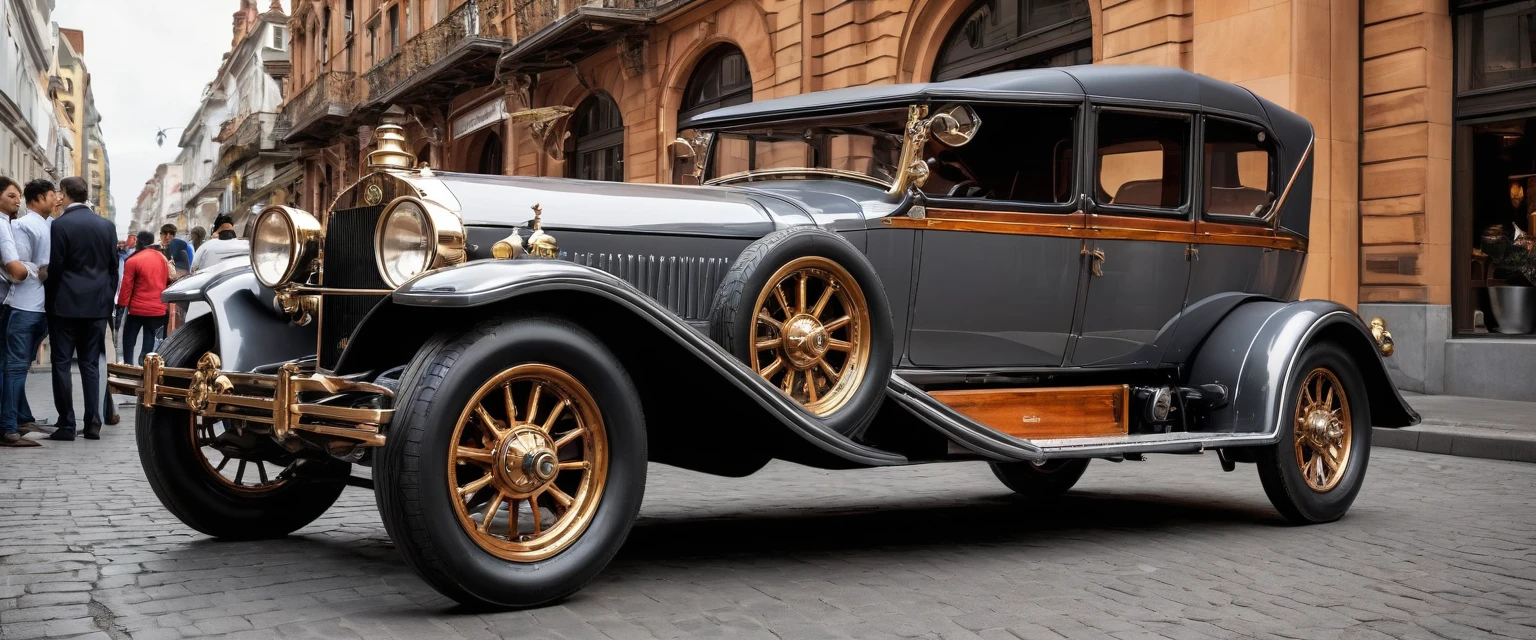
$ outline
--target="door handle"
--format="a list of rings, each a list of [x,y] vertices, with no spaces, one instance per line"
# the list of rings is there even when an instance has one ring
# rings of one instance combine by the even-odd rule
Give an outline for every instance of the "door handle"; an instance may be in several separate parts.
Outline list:
[[[1103,277],[1104,273],[1101,267],[1106,260],[1106,254],[1100,249],[1096,248],[1091,251],[1084,247],[1082,254],[1090,257],[1090,271],[1093,276]]]

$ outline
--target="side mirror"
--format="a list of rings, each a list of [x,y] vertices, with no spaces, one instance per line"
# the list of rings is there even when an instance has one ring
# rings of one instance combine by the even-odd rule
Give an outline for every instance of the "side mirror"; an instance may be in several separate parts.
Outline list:
[[[945,107],[928,119],[928,125],[930,133],[934,139],[949,147],[960,147],[974,139],[981,125],[981,120],[969,104],[953,104]]]

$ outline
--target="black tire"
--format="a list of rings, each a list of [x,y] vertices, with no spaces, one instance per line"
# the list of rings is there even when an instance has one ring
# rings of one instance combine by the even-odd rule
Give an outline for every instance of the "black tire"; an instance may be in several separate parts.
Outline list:
[[[864,255],[841,235],[815,227],[803,226],[780,230],[763,237],[748,246],[729,269],[712,302],[710,324],[711,338],[749,365],[753,351],[751,340],[758,298],[778,269],[798,259],[816,257],[826,259],[846,270],[860,289],[866,304],[870,323],[870,354],[860,384],[839,407],[817,417],[830,428],[845,435],[857,434],[870,424],[882,403],[893,365],[894,335],[890,306],[880,279]]]
[[[307,461],[304,475],[294,475],[278,486],[259,492],[242,492],[217,479],[202,460],[205,456],[193,442],[189,411],[158,407],[150,411],[141,405],[137,408],[136,439],[141,462],[151,487],[164,506],[183,523],[204,534],[220,538],[245,540],[282,537],[311,523],[333,505],[343,491],[351,464],[329,458]],[[172,333],[160,346],[159,352],[169,367],[195,367],[199,357],[215,348],[215,335],[211,316],[193,320]]]
[[[1256,454],[1258,472],[1265,492],[1276,509],[1286,518],[1296,524],[1307,524],[1329,522],[1339,519],[1346,513],[1362,487],[1368,463],[1372,429],[1365,383],[1352,359],[1344,349],[1334,343],[1319,343],[1308,347],[1298,360],[1288,388],[1290,392],[1279,428],[1280,441],[1275,444],[1259,448]],[[1313,489],[1305,478],[1296,451],[1296,425],[1297,406],[1302,400],[1301,385],[1315,369],[1326,369],[1341,383],[1351,422],[1349,446],[1342,475],[1334,486],[1324,492]]]
[[[385,528],[411,568],[442,594],[471,607],[530,607],[558,600],[582,588],[608,564],[624,542],[642,503],[647,470],[647,443],[643,412],[637,393],[621,362],[588,331],[561,318],[525,317],[486,321],[468,330],[444,332],[427,342],[404,372],[387,443],[378,462],[376,494]],[[567,372],[589,391],[602,417],[608,445],[607,479],[594,515],[579,537],[552,556],[532,562],[510,562],[485,551],[460,525],[449,486],[447,456],[460,414],[483,384],[512,366],[527,363],[547,364]]]
[[[1034,498],[1050,498],[1059,496],[1072,488],[1084,473],[1090,460],[1085,458],[1048,460],[1038,466],[1034,462],[989,463],[994,475],[1008,488],[1021,495]]]

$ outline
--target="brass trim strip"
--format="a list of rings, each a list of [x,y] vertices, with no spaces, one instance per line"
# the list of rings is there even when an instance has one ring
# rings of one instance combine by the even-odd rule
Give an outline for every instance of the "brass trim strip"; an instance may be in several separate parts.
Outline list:
[[[1194,222],[1181,221],[1183,229],[1148,227],[1165,225],[1167,221],[1148,219],[1146,225],[1140,227],[1098,224],[1106,217],[1094,216],[1094,226],[1073,225],[1070,220],[1083,218],[1072,214],[1058,215],[1062,222],[1047,224],[1027,220],[1034,217],[1053,214],[1017,214],[1019,221],[945,216],[954,212],[929,209],[927,218],[888,217],[883,219],[883,225],[897,228],[957,231],[1085,239],[1128,240],[1259,247],[1295,251],[1306,251],[1308,241],[1298,237],[1276,234],[1270,227],[1253,227],[1250,232],[1237,225],[1221,225],[1222,232],[1196,231]],[[1116,217],[1116,223],[1129,219]]]
[[[385,289],[357,289],[297,286],[290,289],[291,293],[306,294],[351,295],[389,295],[393,293],[393,290]]]

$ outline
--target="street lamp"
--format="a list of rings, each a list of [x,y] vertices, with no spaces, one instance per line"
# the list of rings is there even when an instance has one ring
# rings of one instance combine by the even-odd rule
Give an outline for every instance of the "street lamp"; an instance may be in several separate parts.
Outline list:
[[[163,146],[166,136],[166,132],[177,129],[183,129],[186,127],[171,127],[169,128],[162,128],[156,133],[157,146]]]

